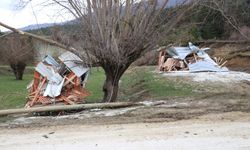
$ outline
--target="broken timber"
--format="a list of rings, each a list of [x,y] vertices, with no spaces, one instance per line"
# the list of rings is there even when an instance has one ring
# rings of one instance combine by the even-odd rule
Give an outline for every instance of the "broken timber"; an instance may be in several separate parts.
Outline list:
[[[117,108],[133,106],[141,105],[143,105],[139,103],[125,102],[117,102],[115,103],[102,103],[84,104],[71,105],[53,106],[36,107],[30,108],[10,109],[4,110],[0,110],[0,116],[2,116],[14,114],[20,114],[38,112],[49,112],[62,111],[75,110],[79,110],[94,109],[98,108],[102,109],[107,108]]]

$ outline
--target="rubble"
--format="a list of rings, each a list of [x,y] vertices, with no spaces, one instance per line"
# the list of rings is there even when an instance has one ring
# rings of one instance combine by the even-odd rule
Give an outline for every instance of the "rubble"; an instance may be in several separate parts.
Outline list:
[[[206,52],[210,48],[199,49],[201,48],[195,46],[191,43],[189,41],[189,46],[187,47],[172,47],[174,46],[167,47],[163,47],[159,48],[160,53],[159,51],[158,70],[161,71],[165,71],[169,72],[174,71],[180,71],[199,72],[228,72],[229,70],[225,67],[223,67],[226,63],[227,62],[220,58],[216,58],[212,59]]]
[[[89,72],[89,68],[83,67],[83,61],[79,57],[74,54],[70,52],[66,52],[59,56],[58,58],[60,62],[59,64],[52,56],[48,55],[44,58],[42,62],[39,62],[35,69],[33,81],[27,86],[28,92],[27,102],[25,107],[31,107],[39,105],[47,105],[54,104],[52,105],[60,104],[64,104],[68,105],[69,104],[84,103],[84,98],[91,94],[85,89],[85,84],[86,84]]]

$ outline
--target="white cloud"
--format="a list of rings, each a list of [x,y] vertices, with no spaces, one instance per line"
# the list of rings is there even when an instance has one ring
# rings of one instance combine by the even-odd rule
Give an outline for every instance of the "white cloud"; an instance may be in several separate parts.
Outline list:
[[[44,0],[40,0],[32,1],[32,3],[28,5],[23,9],[19,10],[14,10],[14,4],[9,1],[5,0],[1,0],[0,5],[0,21],[13,27],[18,28],[33,24],[50,23],[55,23],[73,19],[73,18],[70,14],[66,12],[61,10],[61,8],[54,6],[42,6],[41,3]],[[1,31],[6,31],[6,29],[1,27],[0,28]]]

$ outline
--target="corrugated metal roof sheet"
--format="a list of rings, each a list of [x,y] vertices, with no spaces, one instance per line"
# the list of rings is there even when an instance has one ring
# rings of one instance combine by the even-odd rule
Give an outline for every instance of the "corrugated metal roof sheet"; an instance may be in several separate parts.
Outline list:
[[[210,57],[205,51],[205,50],[209,50],[209,48],[200,49],[200,48],[195,46],[191,43],[189,41],[189,46],[187,47],[171,47],[167,49],[167,53],[174,58],[184,60],[188,55],[192,53],[195,53],[200,57],[204,59],[192,64],[188,64],[189,71],[192,72],[210,71],[218,72],[222,72],[229,71],[226,67],[221,68],[214,60],[210,58]]]
[[[40,62],[35,69],[35,70],[41,74],[41,75],[45,77],[49,80],[51,80],[51,78],[53,75],[52,69],[48,66],[47,67],[44,63]]]
[[[50,55],[46,55],[43,60],[45,62],[51,65],[56,67],[60,67],[60,66],[56,60],[51,56]]]
[[[76,55],[70,52],[66,52],[64,53],[60,56],[59,57],[59,58],[71,71],[75,73],[77,77],[80,77],[90,69],[86,68],[82,65],[83,63],[83,61]]]
[[[60,83],[61,84],[57,84],[55,83],[50,81],[47,86],[43,95],[44,96],[56,97],[60,95],[61,93],[61,89],[62,89],[65,78],[63,78]]]
[[[190,72],[200,72],[204,71],[217,72],[225,72],[229,71],[228,69],[224,67],[222,68],[221,68],[217,65],[215,65],[209,62],[205,61],[197,61],[196,63],[190,64],[188,65],[189,71]]]

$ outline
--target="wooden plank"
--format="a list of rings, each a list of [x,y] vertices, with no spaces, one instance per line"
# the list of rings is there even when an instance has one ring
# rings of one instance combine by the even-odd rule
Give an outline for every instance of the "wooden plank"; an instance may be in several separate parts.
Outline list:
[[[75,79],[76,75],[74,74],[73,76],[69,77],[70,78],[66,80],[68,81],[64,82],[63,87],[72,82],[75,84],[73,81]]]
[[[74,105],[75,103],[72,101],[68,99],[64,96],[60,96],[60,98],[68,104]]]
[[[36,91],[36,93],[33,99],[30,104],[31,105],[26,106],[29,107],[30,107],[34,105],[34,103],[36,100],[38,96],[40,91],[44,84],[46,80],[46,78],[44,78],[41,84]],[[28,104],[29,104],[29,103],[28,102]]]
[[[66,80],[66,82],[64,83],[65,85],[63,86],[67,85],[69,83],[66,84],[67,81],[68,83],[69,82],[74,85],[76,84],[71,80],[74,80],[69,78],[65,76],[64,77]]]

